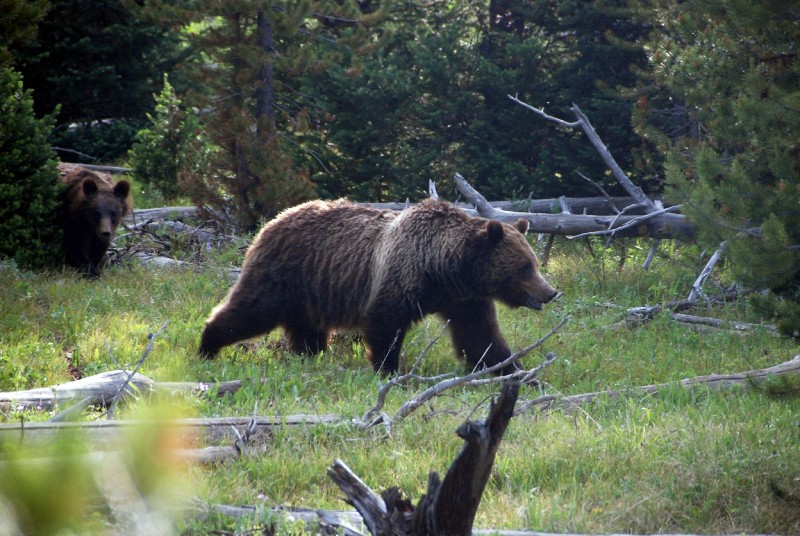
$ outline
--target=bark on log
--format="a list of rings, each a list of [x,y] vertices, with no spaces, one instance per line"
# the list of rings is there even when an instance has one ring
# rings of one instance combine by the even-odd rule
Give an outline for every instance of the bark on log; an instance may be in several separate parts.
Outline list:
[[[341,462],[337,461],[328,471],[330,477],[347,494],[347,501],[360,512],[368,529],[374,536],[427,535],[440,535],[465,536],[471,534],[473,522],[501,440],[512,416],[519,389],[519,382],[505,382],[498,401],[492,403],[486,422],[467,422],[458,427],[457,434],[467,442],[441,481],[436,471],[429,475],[428,491],[420,500],[416,507],[403,497],[397,488],[389,488],[380,498]]]

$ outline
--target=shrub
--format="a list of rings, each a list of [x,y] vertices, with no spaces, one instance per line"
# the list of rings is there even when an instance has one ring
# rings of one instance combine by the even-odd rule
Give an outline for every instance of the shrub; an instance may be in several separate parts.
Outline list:
[[[61,257],[61,233],[57,218],[60,207],[60,186],[57,179],[57,163],[53,152],[47,142],[47,137],[53,127],[54,120],[51,115],[38,119],[34,116],[32,92],[24,90],[21,76],[11,68],[2,68],[0,72],[0,258],[12,258],[22,267],[37,268],[55,264]]]
[[[192,176],[205,173],[208,168],[208,160],[211,150],[202,136],[200,122],[195,114],[182,108],[180,100],[165,74],[163,91],[156,97],[155,115],[147,114],[150,126],[139,131],[136,136],[136,140],[129,154],[134,176],[139,180],[155,188],[169,201],[175,200],[182,192],[182,183]]]

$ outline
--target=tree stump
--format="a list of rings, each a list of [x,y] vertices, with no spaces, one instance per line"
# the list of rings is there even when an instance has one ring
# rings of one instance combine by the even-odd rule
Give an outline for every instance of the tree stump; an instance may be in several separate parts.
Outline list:
[[[466,421],[455,431],[466,443],[448,470],[443,481],[436,472],[430,472],[427,493],[421,497],[416,507],[395,487],[386,490],[380,497],[362,481],[342,462],[337,460],[327,473],[347,496],[346,501],[359,511],[367,528],[373,536],[436,535],[458,536],[471,534],[474,520],[482,495],[489,478],[497,450],[513,413],[519,390],[519,382],[505,382],[498,400],[492,402],[487,419],[483,422]]]

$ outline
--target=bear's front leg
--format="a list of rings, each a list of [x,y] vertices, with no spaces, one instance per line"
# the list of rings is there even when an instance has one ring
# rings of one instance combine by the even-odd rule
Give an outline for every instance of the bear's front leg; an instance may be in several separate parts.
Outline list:
[[[500,331],[495,304],[490,298],[482,300],[471,300],[449,304],[439,313],[444,319],[449,321],[449,327],[454,348],[458,356],[465,358],[470,367],[479,369],[493,366],[507,359],[512,353]],[[518,369],[515,363],[501,369],[498,374],[509,374]]]
[[[198,352],[201,357],[206,359],[215,358],[221,348],[268,332],[278,325],[276,311],[261,306],[250,300],[244,300],[244,303],[239,303],[239,299],[235,293],[229,299],[214,310],[207,321],[201,336],[201,340]]]

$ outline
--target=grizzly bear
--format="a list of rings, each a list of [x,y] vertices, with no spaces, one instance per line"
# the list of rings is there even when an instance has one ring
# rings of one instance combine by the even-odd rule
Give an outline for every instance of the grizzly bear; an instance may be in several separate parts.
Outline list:
[[[447,320],[454,348],[473,367],[489,367],[506,359],[512,354],[499,329],[494,299],[513,307],[522,306],[538,309],[558,294],[539,272],[537,259],[525,237],[529,221],[520,219],[515,225],[471,217],[448,203],[429,200],[400,212],[361,207],[346,200],[309,202],[287,210],[264,226],[246,253],[240,277],[223,302],[213,310],[202,333],[199,354],[207,359],[215,356],[222,347],[283,327],[293,352],[315,354],[326,349],[331,328],[361,331],[374,370],[390,374],[398,371],[400,346],[411,324],[432,312]]]
[[[66,263],[89,277],[97,277],[106,260],[106,253],[115,235],[116,229],[122,219],[131,213],[130,184],[125,180],[120,180],[115,184],[109,177],[82,167],[63,164],[59,166],[62,173],[61,180],[64,185],[62,222],[63,232],[63,246]]]

